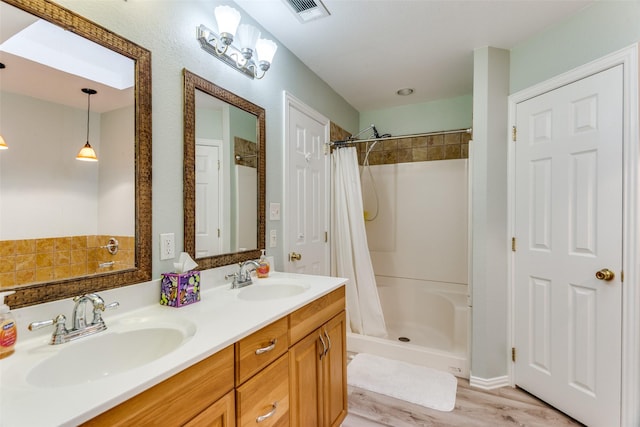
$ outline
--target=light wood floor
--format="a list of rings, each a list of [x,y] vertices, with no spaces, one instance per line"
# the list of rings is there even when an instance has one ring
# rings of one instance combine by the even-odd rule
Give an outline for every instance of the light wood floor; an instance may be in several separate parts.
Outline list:
[[[577,422],[520,389],[506,387],[490,391],[485,391],[470,387],[468,380],[458,378],[458,385],[455,408],[450,412],[441,412],[350,386],[348,387],[349,415],[341,427],[366,427],[389,426],[395,427],[416,426],[442,427],[447,426],[480,427],[496,427],[507,426],[530,427],[583,426]]]

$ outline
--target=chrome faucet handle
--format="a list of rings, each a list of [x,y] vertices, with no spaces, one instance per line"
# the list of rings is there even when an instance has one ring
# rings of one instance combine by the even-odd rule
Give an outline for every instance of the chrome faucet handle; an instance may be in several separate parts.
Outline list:
[[[93,319],[92,324],[97,324],[103,322],[104,322],[102,318],[101,313],[107,310],[109,310],[114,309],[119,307],[119,302],[116,301],[106,305],[105,306],[104,302],[100,303],[102,304],[94,305],[93,314]]]
[[[52,335],[51,340],[51,344],[59,344],[64,342],[64,338],[68,333],[66,326],[66,317],[60,313],[56,318],[43,321],[32,322],[28,327],[29,330],[32,331],[45,327],[53,325],[56,327]]]

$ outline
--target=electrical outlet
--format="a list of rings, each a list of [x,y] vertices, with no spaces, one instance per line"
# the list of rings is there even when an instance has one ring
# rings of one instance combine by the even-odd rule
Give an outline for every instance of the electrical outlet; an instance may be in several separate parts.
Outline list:
[[[166,260],[175,258],[175,237],[174,233],[164,233],[160,235],[160,260]]]
[[[269,240],[270,244],[270,248],[273,248],[277,246],[277,230],[273,229],[271,229],[270,232],[270,236]]]
[[[278,203],[270,203],[270,218],[268,219],[275,221],[280,220],[280,204]]]

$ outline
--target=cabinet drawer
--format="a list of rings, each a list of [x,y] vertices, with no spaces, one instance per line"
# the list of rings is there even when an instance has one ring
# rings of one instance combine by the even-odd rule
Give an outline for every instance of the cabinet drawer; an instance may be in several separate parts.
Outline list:
[[[291,344],[294,344],[319,327],[326,321],[345,309],[345,289],[344,285],[339,288],[299,309],[293,313],[289,315],[289,339]]]
[[[205,409],[233,388],[234,370],[233,346],[230,346],[194,365],[89,421],[84,425],[93,426],[109,426],[156,425],[182,425],[185,420],[189,420]],[[186,406],[183,402],[190,402]]]
[[[268,427],[289,425],[289,358],[288,353],[282,356],[254,377],[236,389],[237,427],[253,426]],[[261,421],[257,421],[259,417],[264,417]]]
[[[263,328],[236,343],[236,385],[240,385],[264,367],[276,359],[287,351],[289,346],[288,337],[288,319],[285,317]]]

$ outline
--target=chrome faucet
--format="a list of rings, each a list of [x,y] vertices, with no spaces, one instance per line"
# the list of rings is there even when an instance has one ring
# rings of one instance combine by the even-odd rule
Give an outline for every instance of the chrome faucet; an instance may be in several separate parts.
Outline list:
[[[259,263],[254,260],[248,260],[239,264],[239,271],[235,273],[225,276],[225,279],[233,278],[231,289],[236,289],[244,287],[252,284],[251,272],[259,267]],[[249,269],[249,266],[253,266],[253,269]]]
[[[72,322],[73,326],[70,330],[66,328],[66,317],[61,314],[52,319],[43,321],[33,322],[28,326],[28,330],[36,330],[48,326],[56,326],[49,343],[53,345],[61,344],[105,330],[107,327],[102,317],[102,313],[107,309],[117,308],[120,304],[116,302],[105,305],[104,301],[98,294],[86,294],[74,298],[75,305],[72,314]],[[87,322],[87,307],[88,303],[92,303],[92,319],[90,323]]]

